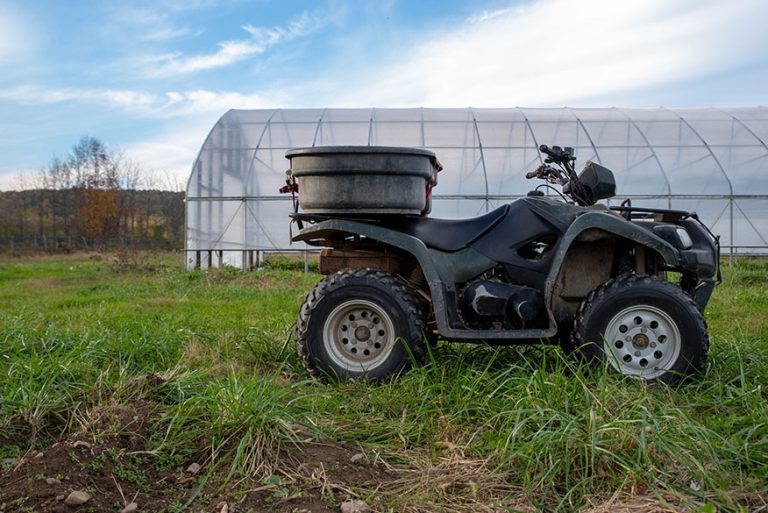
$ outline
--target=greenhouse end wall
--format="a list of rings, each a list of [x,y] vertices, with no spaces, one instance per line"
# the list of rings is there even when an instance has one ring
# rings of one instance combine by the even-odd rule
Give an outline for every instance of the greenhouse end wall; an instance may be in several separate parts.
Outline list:
[[[204,268],[223,264],[251,267],[264,251],[304,251],[304,244],[291,244],[289,230],[290,196],[277,194],[289,164],[284,153],[296,147],[343,145],[400,146],[423,148],[435,151],[444,167],[434,192],[432,216],[454,218],[475,216],[521,196],[538,184],[525,179],[525,173],[540,164],[539,144],[574,146],[579,166],[590,159],[615,171],[619,194],[610,204],[631,197],[634,205],[694,210],[720,237],[726,254],[768,254],[768,107],[728,109],[571,109],[502,108],[498,109],[307,109],[231,110],[222,116],[208,135],[193,166],[187,187],[186,266]]]

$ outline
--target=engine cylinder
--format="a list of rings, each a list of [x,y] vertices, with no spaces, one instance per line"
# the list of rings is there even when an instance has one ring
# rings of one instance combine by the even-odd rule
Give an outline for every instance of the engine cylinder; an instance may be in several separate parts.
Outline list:
[[[520,327],[522,323],[533,321],[544,312],[544,303],[541,294],[537,291],[531,288],[489,280],[477,280],[466,287],[461,294],[459,304],[463,318],[468,325],[477,328],[487,328],[499,322],[505,328]]]

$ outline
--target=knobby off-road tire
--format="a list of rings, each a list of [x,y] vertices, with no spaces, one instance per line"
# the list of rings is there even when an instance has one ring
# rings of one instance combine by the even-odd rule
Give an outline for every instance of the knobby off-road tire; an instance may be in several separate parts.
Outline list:
[[[576,356],[584,356],[590,363],[601,364],[607,361],[609,369],[627,376],[653,382],[676,383],[700,372],[705,365],[709,344],[706,323],[692,298],[678,287],[657,277],[645,275],[623,275],[605,283],[590,293],[580,305],[574,323],[572,342]]]
[[[365,378],[374,381],[384,380],[407,369],[412,361],[421,364],[426,356],[425,328],[426,310],[424,302],[402,279],[385,272],[366,268],[341,271],[326,277],[308,294],[300,310],[296,326],[296,336],[298,351],[304,365],[311,375],[324,380]]]

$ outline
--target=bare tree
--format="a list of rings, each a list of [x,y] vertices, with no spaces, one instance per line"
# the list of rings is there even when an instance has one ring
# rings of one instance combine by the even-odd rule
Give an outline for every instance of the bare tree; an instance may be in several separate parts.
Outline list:
[[[83,137],[73,147],[70,153],[62,158],[54,157],[47,166],[34,172],[18,176],[15,185],[21,192],[0,194],[0,235],[25,237],[34,234],[40,237],[53,237],[66,242],[83,238],[108,240],[118,238],[168,239],[178,242],[183,237],[183,182],[171,174],[148,174],[137,164],[121,153],[110,149],[99,138]]]

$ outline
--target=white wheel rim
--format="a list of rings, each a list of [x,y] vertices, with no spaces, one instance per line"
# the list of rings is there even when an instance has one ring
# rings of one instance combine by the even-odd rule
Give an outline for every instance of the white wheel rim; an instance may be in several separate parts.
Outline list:
[[[323,343],[332,361],[340,367],[348,371],[361,372],[369,371],[381,365],[389,356],[394,346],[395,340],[394,325],[389,315],[378,304],[365,300],[351,300],[340,304],[327,316],[323,328]]]
[[[623,374],[644,379],[653,379],[666,373],[676,362],[680,353],[681,339],[679,330],[676,324],[668,314],[660,309],[649,305],[636,305],[623,309],[612,318],[605,329],[603,342],[605,353],[614,369]]]

